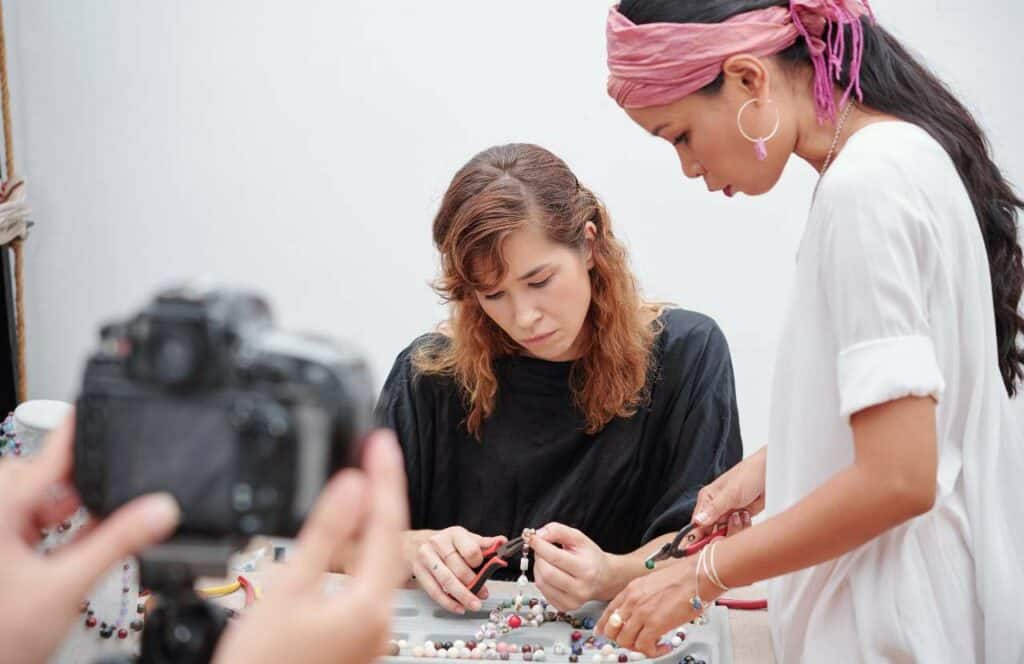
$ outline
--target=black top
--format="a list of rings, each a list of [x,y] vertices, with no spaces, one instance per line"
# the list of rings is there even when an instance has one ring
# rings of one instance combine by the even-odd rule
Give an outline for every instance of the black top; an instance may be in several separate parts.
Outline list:
[[[689,522],[699,489],[742,459],[742,449],[732,367],[726,339],[712,319],[694,312],[671,308],[660,315],[665,327],[655,342],[650,402],[630,418],[616,418],[595,435],[584,434],[585,420],[573,404],[568,382],[572,362],[551,362],[523,356],[505,357],[495,362],[499,388],[495,411],[483,424],[482,441],[475,440],[465,429],[466,408],[452,378],[417,373],[411,365],[412,350],[435,334],[418,338],[398,356],[377,404],[378,423],[396,430],[405,455],[413,529],[442,529],[456,524],[478,534],[517,536],[526,527],[538,528],[554,520],[580,529],[608,553],[627,553],[660,535],[677,530]]]

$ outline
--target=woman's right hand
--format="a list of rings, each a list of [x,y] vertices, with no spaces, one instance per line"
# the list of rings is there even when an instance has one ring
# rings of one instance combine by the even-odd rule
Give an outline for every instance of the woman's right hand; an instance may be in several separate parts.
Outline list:
[[[750,518],[764,510],[765,480],[767,448],[766,446],[736,465],[699,491],[693,519],[699,528],[691,534],[691,539],[698,540],[710,529],[720,523],[728,523],[728,534],[732,535],[750,525]]]
[[[454,526],[438,531],[411,531],[406,534],[406,549],[413,575],[425,592],[441,606],[454,613],[463,614],[467,609],[478,610],[482,607],[481,599],[486,599],[488,595],[486,588],[481,589],[479,596],[473,594],[468,587],[477,575],[473,570],[483,564],[483,551],[497,543],[504,543],[507,539],[503,536],[484,537],[458,526]]]

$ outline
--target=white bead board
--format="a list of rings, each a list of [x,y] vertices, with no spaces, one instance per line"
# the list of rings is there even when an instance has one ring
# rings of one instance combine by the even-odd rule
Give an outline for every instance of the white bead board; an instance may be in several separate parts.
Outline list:
[[[515,598],[517,587],[513,582],[492,582],[487,585],[490,595],[480,611],[470,612],[462,616],[453,614],[435,604],[432,599],[420,590],[402,590],[398,592],[392,617],[392,639],[408,641],[408,645],[398,656],[384,657],[379,661],[391,664],[423,664],[425,659],[412,656],[412,647],[427,640],[438,641],[475,640],[474,635],[483,623],[488,622],[490,612],[501,602]],[[681,647],[659,658],[639,661],[660,664],[676,664],[689,654],[710,664],[733,664],[731,635],[727,608],[714,606],[707,611],[708,622],[704,625],[689,625],[685,626],[686,638]],[[555,655],[552,648],[556,641],[568,646],[573,628],[567,623],[544,623],[538,627],[523,627],[499,636],[496,640],[519,644],[543,645],[545,652],[545,662],[568,662],[568,654]],[[604,609],[605,603],[592,602],[571,613],[582,618],[589,616],[597,620]],[[540,592],[531,583],[524,591],[524,597],[540,597]],[[597,650],[591,649],[583,651],[580,662],[591,662]],[[523,661],[521,654],[513,654],[509,661]],[[586,637],[593,632],[580,629]]]

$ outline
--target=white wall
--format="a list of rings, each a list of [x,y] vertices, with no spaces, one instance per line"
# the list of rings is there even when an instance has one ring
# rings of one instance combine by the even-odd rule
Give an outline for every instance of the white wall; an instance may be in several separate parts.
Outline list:
[[[379,384],[400,348],[443,316],[427,283],[437,268],[428,225],[450,176],[471,154],[493,143],[535,141],[557,152],[607,201],[648,294],[709,313],[719,321],[732,345],[748,452],[766,439],[768,387],[795,250],[815,175],[796,160],[776,190],[757,200],[709,196],[699,182],[684,182],[671,149],[637,129],[604,95],[604,2],[529,0],[501,3],[464,0],[386,2],[379,0],[264,2],[215,0],[7,0],[7,18],[19,169],[27,177],[36,226],[27,247],[27,314],[30,391],[33,397],[72,398],[82,363],[100,320],[129,312],[167,281],[204,273],[269,293],[283,326],[319,330],[352,339],[369,351]],[[879,19],[920,53],[969,103],[989,132],[999,161],[1018,187],[1024,182],[1024,142],[1017,37],[1024,10],[1017,0],[986,0],[983,13],[975,0],[875,0]]]

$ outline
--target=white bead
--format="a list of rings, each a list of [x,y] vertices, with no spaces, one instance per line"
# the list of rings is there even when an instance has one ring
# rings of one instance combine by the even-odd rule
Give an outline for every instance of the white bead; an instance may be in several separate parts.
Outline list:
[[[460,650],[465,646],[465,642],[461,640],[458,640],[453,643],[454,647]]]
[[[679,637],[677,636],[673,636],[670,641],[673,648],[677,648],[681,646],[683,644],[683,640]]]
[[[398,644],[401,649],[405,649],[408,645],[406,640],[400,640],[399,639]]]
[[[607,662],[616,662],[619,660],[618,659],[617,655],[613,654],[609,654],[604,656],[604,661]]]
[[[413,656],[418,658],[422,658],[424,655],[424,651],[423,647],[419,646],[415,646],[413,649]]]
[[[519,576],[517,580],[517,585],[521,587],[525,587],[528,583],[528,579],[525,574]]]
[[[555,643],[554,648],[553,646],[553,651],[555,655],[560,655],[565,654],[565,650],[564,646],[560,643]]]
[[[593,656],[592,661],[595,662],[599,662],[597,663],[604,661],[604,660],[603,656],[599,653],[598,653]]]
[[[601,649],[601,653],[604,655],[608,655],[613,653],[614,651],[614,647],[609,644],[605,644]]]
[[[447,649],[442,648],[435,651],[436,658],[440,659],[444,659],[448,658],[448,653]]]
[[[470,658],[472,653],[471,652],[468,648],[462,648],[460,653],[459,653],[462,658],[464,659],[468,659]]]
[[[529,566],[529,562],[528,558],[524,557],[520,559],[520,568],[523,572],[527,571]]]
[[[539,650],[534,653],[533,661],[545,661],[546,656],[543,650]]]
[[[629,653],[629,657],[630,661],[640,661],[646,659],[646,655],[639,652],[634,651]]]

